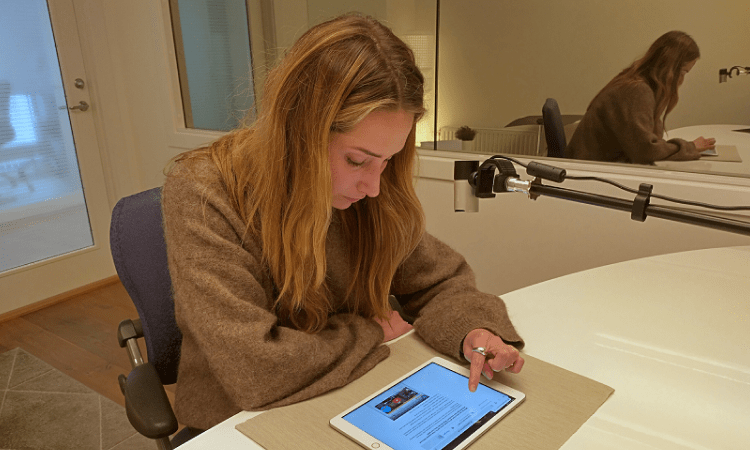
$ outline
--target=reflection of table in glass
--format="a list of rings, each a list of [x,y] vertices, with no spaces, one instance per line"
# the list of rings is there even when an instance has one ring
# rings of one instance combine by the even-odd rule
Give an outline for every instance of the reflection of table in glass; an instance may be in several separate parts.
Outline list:
[[[513,321],[526,342],[526,353],[603,383],[615,389],[614,393],[561,449],[626,449],[630,450],[677,449],[710,449],[715,450],[748,448],[750,441],[750,351],[747,343],[750,339],[750,246],[702,250],[651,257],[606,266],[558,278],[503,295]]]
[[[699,137],[715,138],[717,145],[731,145],[736,147],[742,162],[735,162],[713,161],[711,156],[705,156],[696,161],[657,161],[656,166],[668,169],[695,172],[705,172],[713,174],[724,174],[732,176],[741,175],[750,176],[750,133],[734,131],[735,130],[750,129],[750,125],[698,125],[675,129],[668,132],[665,139],[680,138],[691,141]]]

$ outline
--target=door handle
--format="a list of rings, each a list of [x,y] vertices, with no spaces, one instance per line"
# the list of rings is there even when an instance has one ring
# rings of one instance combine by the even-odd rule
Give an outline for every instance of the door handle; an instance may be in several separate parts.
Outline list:
[[[89,109],[89,105],[88,103],[84,101],[80,101],[78,105],[70,107],[67,109],[74,110],[86,111]]]

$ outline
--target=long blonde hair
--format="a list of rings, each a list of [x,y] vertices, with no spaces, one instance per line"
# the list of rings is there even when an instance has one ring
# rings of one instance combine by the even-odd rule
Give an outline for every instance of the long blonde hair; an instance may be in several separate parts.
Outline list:
[[[656,103],[654,114],[654,120],[660,119],[664,122],[679,100],[678,89],[681,72],[684,66],[700,57],[700,52],[696,42],[687,33],[680,31],[669,31],[658,38],[649,48],[645,55],[626,68],[611,81],[605,88],[636,82],[640,80],[645,81],[654,92]]]
[[[332,310],[326,283],[326,237],[333,217],[331,176],[328,155],[328,144],[332,133],[346,133],[374,110],[402,110],[414,114],[416,122],[423,114],[423,77],[416,65],[412,51],[386,27],[370,17],[346,15],[312,27],[295,43],[277,67],[269,73],[258,118],[252,126],[229,133],[207,148],[181,155],[178,159],[200,156],[210,157],[219,169],[233,205],[247,225],[246,233],[259,233],[263,247],[263,256],[278,291],[275,303],[276,313],[282,324],[309,332],[323,329]],[[353,279],[347,291],[355,312],[367,317],[386,318],[389,312],[388,294],[396,268],[416,247],[424,231],[423,212],[413,186],[414,165],[416,160],[414,124],[403,150],[394,155],[381,176],[380,196],[362,200],[346,210],[338,211],[344,233],[350,244]]]

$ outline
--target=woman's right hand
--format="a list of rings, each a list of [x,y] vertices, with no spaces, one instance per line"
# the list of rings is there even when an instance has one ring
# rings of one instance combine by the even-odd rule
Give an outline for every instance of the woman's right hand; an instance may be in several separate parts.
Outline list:
[[[389,320],[385,321],[375,318],[374,320],[383,328],[384,334],[384,342],[387,342],[400,336],[410,331],[413,327],[401,317],[399,313],[395,311],[391,311]]]
[[[696,146],[696,150],[699,152],[710,149],[714,149],[716,141],[715,138],[705,138],[701,136],[694,140],[693,142]]]

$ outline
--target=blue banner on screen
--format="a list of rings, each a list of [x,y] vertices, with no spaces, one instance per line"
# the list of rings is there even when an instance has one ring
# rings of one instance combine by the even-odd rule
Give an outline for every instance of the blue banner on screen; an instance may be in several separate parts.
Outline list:
[[[347,421],[394,449],[399,450],[448,450],[454,448],[466,438],[497,414],[514,399],[509,396],[480,383],[476,392],[469,392],[467,378],[435,363],[431,363],[343,417]]]

